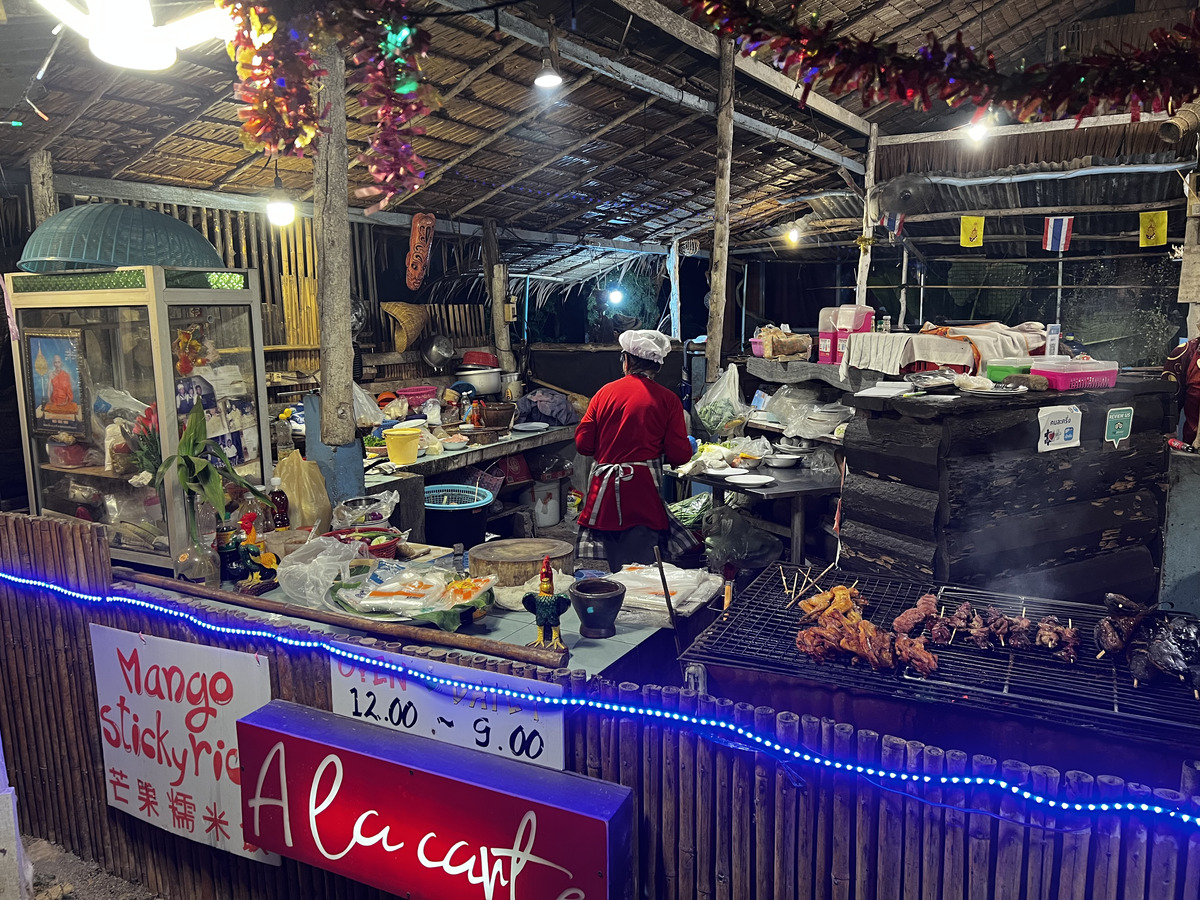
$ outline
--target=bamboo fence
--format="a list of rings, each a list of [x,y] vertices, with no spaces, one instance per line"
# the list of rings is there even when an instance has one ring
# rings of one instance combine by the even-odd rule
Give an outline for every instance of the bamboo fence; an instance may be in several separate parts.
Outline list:
[[[818,898],[822,900],[1036,900],[1040,898],[1115,900],[1195,900],[1200,894],[1200,831],[1134,813],[1064,813],[993,789],[872,779],[824,767],[778,765],[773,757],[714,740],[665,719],[610,715],[589,707],[567,714],[568,768],[582,776],[627,784],[635,797],[633,897],[718,900]],[[329,660],[318,651],[283,651],[268,641],[200,635],[186,623],[132,607],[70,600],[0,582],[0,727],[24,831],[54,841],[126,879],[139,881],[162,897],[183,900],[315,898],[383,900],[380,891],[286,859],[280,868],[266,866],[173,836],[107,807],[88,625],[93,622],[140,633],[270,655],[273,697],[330,709]],[[716,698],[680,688],[589,679],[582,670],[550,669],[451,651],[335,635],[359,645],[561,684],[574,695],[728,719],[789,746],[801,745],[823,755],[916,774],[997,776],[1050,797],[1097,803],[1123,798],[1195,812],[1200,802],[1200,771],[1185,769],[1181,791],[1124,782],[1117,778],[991,758],[855,729],[851,724]],[[110,592],[111,567],[101,527],[0,513],[0,557],[6,572],[52,581],[97,596]],[[140,594],[227,626],[279,629],[294,637],[313,635],[305,625],[280,626],[262,617],[144,591]],[[122,584],[121,595],[139,594]]]

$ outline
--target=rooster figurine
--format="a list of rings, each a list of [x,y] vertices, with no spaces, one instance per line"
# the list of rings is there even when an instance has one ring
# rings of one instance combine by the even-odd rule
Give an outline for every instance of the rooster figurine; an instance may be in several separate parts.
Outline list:
[[[543,559],[538,593],[525,593],[522,601],[525,608],[535,615],[535,623],[538,629],[538,638],[529,644],[530,647],[545,647],[555,650],[567,650],[566,646],[562,640],[560,629],[560,616],[570,605],[570,599],[566,595],[554,593],[553,578],[549,557]]]

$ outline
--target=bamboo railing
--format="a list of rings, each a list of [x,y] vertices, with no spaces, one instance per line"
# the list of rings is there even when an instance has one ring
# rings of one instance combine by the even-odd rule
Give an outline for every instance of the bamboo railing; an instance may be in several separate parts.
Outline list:
[[[850,900],[1041,900],[1196,900],[1200,895],[1200,829],[1141,813],[1064,813],[991,788],[870,778],[824,766],[778,764],[772,756],[719,742],[669,719],[612,715],[590,706],[567,716],[568,769],[631,787],[635,802],[635,897],[718,900]],[[171,900],[322,898],[380,900],[381,892],[287,859],[275,869],[170,835],[107,807],[88,625],[93,622],[140,633],[261,653],[271,658],[272,696],[328,710],[331,704],[329,662],[319,650],[283,651],[271,641],[213,637],[177,620],[127,605],[72,600],[0,581],[0,729],[24,831],[48,839]],[[1184,792],[1125,782],[1113,777],[966,754],[791,711],[778,711],[676,688],[589,679],[582,670],[550,669],[441,649],[335,636],[368,647],[561,684],[574,695],[725,719],[826,757],[915,774],[995,777],[1050,797],[1097,804],[1123,799],[1197,812],[1197,770],[1185,771]],[[100,597],[109,591],[111,569],[102,528],[0,513],[0,565],[6,573],[42,579]],[[149,597],[223,625],[281,630],[291,637],[314,635],[306,626],[273,624],[265,618],[121,585],[120,595]]]

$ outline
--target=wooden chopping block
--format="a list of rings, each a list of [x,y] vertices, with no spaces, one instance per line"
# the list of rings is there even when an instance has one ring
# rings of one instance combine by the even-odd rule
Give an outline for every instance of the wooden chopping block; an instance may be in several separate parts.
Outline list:
[[[573,572],[573,546],[565,542],[542,538],[522,538],[493,541],[471,548],[469,555],[469,568],[472,577],[494,575],[498,576],[497,587],[511,587],[523,585],[531,578],[539,574],[543,559],[549,555],[552,568],[569,573]]]

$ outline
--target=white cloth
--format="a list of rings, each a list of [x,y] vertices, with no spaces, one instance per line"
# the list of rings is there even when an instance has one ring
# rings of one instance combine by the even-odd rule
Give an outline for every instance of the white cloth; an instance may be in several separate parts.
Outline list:
[[[973,365],[973,355],[969,343],[933,335],[864,332],[849,335],[846,349],[841,362],[841,377],[846,378],[851,367],[898,375],[904,367],[917,362],[929,362],[939,365]]]
[[[633,356],[644,359],[657,364],[661,364],[669,353],[671,348],[670,340],[667,336],[656,330],[632,330],[623,332],[618,337],[619,344],[623,350]]]

